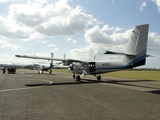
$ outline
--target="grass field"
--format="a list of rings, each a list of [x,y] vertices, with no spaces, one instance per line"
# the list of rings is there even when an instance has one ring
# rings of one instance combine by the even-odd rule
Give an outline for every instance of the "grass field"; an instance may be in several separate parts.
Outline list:
[[[138,71],[123,70],[123,71],[112,72],[103,74],[100,76],[107,76],[111,77],[126,78],[136,79],[147,80],[159,80],[160,82],[160,71],[145,71],[145,70],[143,71],[139,70],[141,71],[136,70]],[[64,69],[63,68],[63,72],[61,69],[54,69],[53,72],[61,72],[71,74],[68,70]]]
[[[160,80],[160,71],[130,71],[124,70],[126,71],[121,71],[113,72],[102,75],[103,76],[109,76],[112,77],[110,76],[114,77],[127,78],[135,79],[148,80]]]

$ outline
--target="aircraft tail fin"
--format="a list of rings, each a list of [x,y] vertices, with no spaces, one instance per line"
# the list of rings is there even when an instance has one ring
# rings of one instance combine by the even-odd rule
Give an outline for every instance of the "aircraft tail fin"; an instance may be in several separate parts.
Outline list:
[[[120,55],[124,55],[122,59],[122,60],[125,64],[124,68],[131,68],[143,65],[145,65],[146,59],[146,57],[154,57],[150,55],[148,55],[146,54],[147,48],[148,34],[149,24],[143,24],[145,25],[141,25],[135,26],[135,27],[132,31],[131,35],[125,50],[124,53],[119,52],[107,51],[103,54],[109,54]]]
[[[143,24],[145,25],[141,25],[135,26],[135,27],[132,31],[132,33],[128,42],[128,43],[124,52],[125,56],[123,56],[122,60],[126,63],[126,67],[131,68],[143,65],[145,65],[147,54],[146,55],[147,48],[148,34],[149,24]]]

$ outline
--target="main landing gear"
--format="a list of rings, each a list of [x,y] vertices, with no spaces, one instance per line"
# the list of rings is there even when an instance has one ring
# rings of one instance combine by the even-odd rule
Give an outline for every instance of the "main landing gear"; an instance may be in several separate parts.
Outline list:
[[[76,81],[80,81],[81,78],[78,74],[76,77]]]
[[[74,73],[73,75],[73,79],[76,79],[76,81],[80,81],[81,80],[81,76],[77,75],[77,77]],[[93,75],[98,79],[96,80],[101,81],[101,76],[99,76]]]
[[[73,79],[76,79],[76,81],[80,81],[81,78],[78,74],[77,77],[74,73],[73,75]]]
[[[96,76],[98,81],[101,81],[101,76]]]

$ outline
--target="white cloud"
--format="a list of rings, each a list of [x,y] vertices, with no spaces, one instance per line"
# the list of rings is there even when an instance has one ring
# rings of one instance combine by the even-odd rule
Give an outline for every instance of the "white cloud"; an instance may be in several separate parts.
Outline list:
[[[16,39],[20,39],[24,41],[28,41],[36,39],[43,39],[48,36],[49,37],[60,36],[64,35],[65,36],[71,36],[79,33],[86,29],[88,25],[89,26],[97,24],[97,20],[93,19],[92,15],[87,14],[83,12],[82,8],[79,6],[73,8],[68,5],[67,0],[60,0],[53,3],[48,3],[48,1],[46,0],[41,1],[35,0],[29,0],[25,3],[17,4],[11,4],[8,8],[8,15],[6,16],[0,16],[0,28],[4,28],[0,30],[0,35],[5,37],[8,38]],[[72,40],[73,44],[77,42],[77,40]]]
[[[159,51],[160,49],[160,35],[158,33],[154,32],[150,32],[148,36],[148,47],[149,51]]]
[[[0,16],[0,28],[4,28],[2,29],[0,29],[0,34],[5,37],[12,38],[20,38],[24,39],[29,37],[28,36],[30,35],[31,30],[24,26],[18,26],[18,24],[17,24],[12,20],[2,16]]]
[[[116,27],[115,29],[115,33],[116,32],[123,30],[123,28]]]
[[[67,38],[68,43],[69,42],[72,41],[73,43],[77,43],[77,40],[71,38]]]
[[[71,38],[67,38],[67,41],[71,41],[73,39]]]
[[[131,30],[126,31],[123,33],[114,33],[114,31],[111,35],[106,33],[105,31],[108,30],[116,31],[124,29],[122,28],[118,28],[118,27],[116,28],[112,27],[110,28],[105,25],[101,28],[97,25],[98,26],[95,26],[87,31],[86,30],[85,37],[86,41],[90,44],[95,44],[100,45],[98,44],[102,45],[105,44],[106,46],[106,44],[110,45],[111,44],[118,44],[122,42],[123,40],[123,43],[126,42],[127,38],[129,38],[128,35],[130,31]]]
[[[35,0],[36,2],[41,3],[48,3],[47,0]]]
[[[110,35],[107,35],[104,31],[103,33],[104,29],[103,27],[103,30],[100,29],[98,25],[92,28],[87,31],[86,30],[85,37],[86,41],[90,44],[102,44],[106,43],[104,44],[108,43],[108,44],[112,43],[112,41],[109,36]]]
[[[53,52],[59,51],[59,48],[56,48],[52,49],[52,53]]]
[[[108,25],[104,25],[102,29],[100,30],[102,31],[106,31],[113,30],[115,28],[113,27],[109,28],[109,26]]]
[[[148,6],[147,5],[146,2],[144,2],[140,5],[140,9],[139,7],[140,11],[143,11],[144,7]]]
[[[46,47],[53,47],[57,45],[51,44],[50,44]]]
[[[45,8],[41,6],[42,5],[35,3],[31,3],[33,4],[13,4],[9,6],[9,17],[15,19],[16,21],[21,23],[27,26],[32,27],[33,27],[40,24],[41,23],[45,20],[45,16],[47,9],[51,8],[48,6]]]
[[[108,55],[103,54],[107,51],[105,50],[111,50],[115,51],[120,48],[121,49],[122,49],[123,51],[124,46],[121,46],[121,47],[117,45],[107,46],[109,45],[98,45],[100,46],[96,45],[98,46],[94,45],[90,45],[83,47],[74,49],[69,51],[70,57],[75,59],[84,60],[93,60],[95,56],[97,61],[97,59],[100,60],[108,60],[112,59],[113,60],[120,59],[121,57],[122,56],[118,56]]]
[[[16,49],[20,49],[21,47],[17,45],[13,45],[13,44],[8,42],[4,40],[0,40],[0,48],[9,48]]]
[[[160,13],[160,0],[152,0],[157,6],[159,10],[158,10]]]
[[[42,42],[43,44],[48,42],[46,41],[48,40],[43,40]]]
[[[0,0],[0,2],[8,2],[10,0]]]
[[[77,40],[73,40],[73,43],[77,43]]]
[[[24,39],[25,41],[29,41],[35,39],[44,39],[45,36],[37,32],[34,32],[30,34],[28,39]],[[43,42],[44,42],[44,41],[43,40]]]
[[[97,24],[97,20],[93,19],[92,15],[89,15],[83,12],[81,7],[79,6],[72,8],[67,4],[67,0],[60,0],[52,4],[45,4],[34,2],[32,2],[24,4],[12,4],[9,8],[9,18],[15,19],[17,23],[20,22],[21,24],[31,28],[36,31],[44,35],[50,36],[69,35],[73,35],[78,33],[85,29],[88,25],[92,25]]]

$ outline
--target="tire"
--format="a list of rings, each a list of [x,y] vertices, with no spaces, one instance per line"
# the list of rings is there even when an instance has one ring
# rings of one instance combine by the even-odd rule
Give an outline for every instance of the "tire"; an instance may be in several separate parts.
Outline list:
[[[97,80],[100,81],[101,81],[101,76],[97,76]]]
[[[80,76],[78,75],[77,74],[76,81],[80,81]]]

